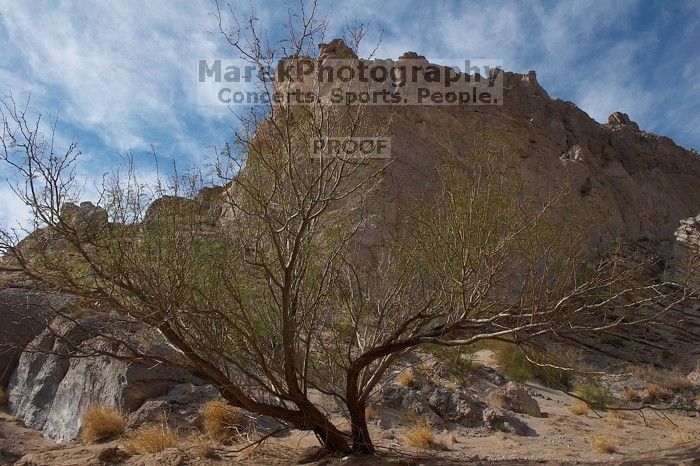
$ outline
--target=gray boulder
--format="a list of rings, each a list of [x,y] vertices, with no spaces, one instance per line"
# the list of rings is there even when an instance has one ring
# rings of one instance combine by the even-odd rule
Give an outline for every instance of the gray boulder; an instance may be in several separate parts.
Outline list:
[[[405,413],[412,413],[418,415],[426,422],[435,427],[444,428],[448,422],[457,423],[466,427],[479,427],[483,425],[482,414],[485,404],[474,394],[464,389],[453,390],[430,383],[422,387],[412,386],[403,387],[388,386],[383,389],[380,395],[380,403],[384,406],[400,410]]]
[[[536,417],[541,417],[542,415],[540,408],[536,400],[530,395],[525,387],[515,382],[509,382],[504,386],[494,390],[489,396],[489,402],[496,407],[501,408],[518,413],[525,414]]]
[[[163,395],[146,401],[135,411],[129,417],[128,424],[131,429],[149,422],[158,422],[167,420],[168,424],[174,427],[190,427],[195,424],[201,408],[205,403],[218,397],[218,392],[212,385],[197,385],[190,383],[183,383],[174,386],[170,391]]]
[[[47,324],[54,315],[51,309],[62,310],[72,302],[71,298],[55,293],[25,289],[13,286],[0,290],[0,333],[0,387],[6,387],[12,374],[16,369],[21,354],[24,348],[44,330]]]
[[[455,390],[451,390],[444,387],[436,387],[430,396],[428,401],[430,408],[444,419],[468,427],[477,427],[481,425],[482,421],[482,413],[485,405],[474,395],[463,389]]]
[[[84,320],[79,325],[66,321],[60,321],[43,331],[22,354],[17,369],[11,378],[8,390],[9,407],[12,413],[24,422],[27,427],[42,431],[43,435],[59,442],[66,442],[76,437],[80,430],[84,413],[90,405],[114,406],[129,413],[139,408],[145,400],[165,394],[177,384],[193,380],[185,372],[162,365],[155,365],[143,362],[131,362],[99,354],[105,351],[120,355],[120,345],[103,337],[95,337],[93,330],[109,326],[113,332],[115,323],[101,315]],[[129,338],[129,329],[124,328],[123,338]]]
[[[535,436],[537,432],[525,423],[510,413],[502,409],[498,408],[489,407],[483,410],[483,422],[488,429],[495,431],[500,431],[513,433],[520,436]]]

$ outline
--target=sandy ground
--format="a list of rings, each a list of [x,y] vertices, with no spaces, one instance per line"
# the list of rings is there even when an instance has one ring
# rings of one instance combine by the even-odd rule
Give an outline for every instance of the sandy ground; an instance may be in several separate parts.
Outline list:
[[[7,413],[0,411],[0,464],[11,464],[16,460],[28,453],[35,452],[54,447],[55,443],[42,437],[39,432],[24,428],[21,423]]]
[[[530,382],[527,386],[539,404],[544,417],[516,415],[537,433],[529,437],[477,428],[471,429],[453,425],[434,433],[442,448],[420,449],[409,447],[405,435],[414,426],[403,413],[387,408],[378,407],[369,429],[383,458],[329,458],[314,464],[488,464],[700,464],[700,413],[675,411],[658,412],[647,408],[643,412],[627,411],[588,412],[582,415],[573,414],[569,407],[577,401],[569,395]],[[227,464],[274,464],[295,463],[318,447],[314,436],[301,431],[292,431],[284,437],[269,439],[262,444],[241,453],[235,451],[239,446],[216,448],[219,459],[202,457],[194,445],[184,440],[180,450],[124,459],[125,464],[166,466],[172,464],[222,465]],[[24,464],[102,464],[99,458],[112,457],[114,451],[118,451],[120,440],[101,446],[85,446],[75,442],[66,446],[59,446],[41,436],[38,432],[26,429],[10,415],[0,412],[0,464],[11,464],[27,453],[35,453]],[[604,439],[614,447],[614,453],[599,453],[595,448],[596,439]],[[495,365],[487,352],[479,355],[479,363],[491,366]],[[328,403],[327,410],[332,410],[332,404]],[[325,404],[320,398],[315,401]]]

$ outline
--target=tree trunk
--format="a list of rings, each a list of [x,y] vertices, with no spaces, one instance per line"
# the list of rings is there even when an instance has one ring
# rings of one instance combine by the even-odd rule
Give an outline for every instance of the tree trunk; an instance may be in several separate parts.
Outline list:
[[[352,452],[347,440],[347,435],[342,433],[327,417],[321,410],[307,399],[305,398],[296,404],[301,410],[304,421],[302,425],[294,423],[299,429],[311,430],[315,433],[319,441],[327,451],[329,453],[340,453],[347,454]]]
[[[374,454],[375,450],[369,432],[366,419],[365,404],[363,403],[359,403],[350,408],[351,424],[352,452],[360,454]]]
[[[366,401],[360,396],[358,388],[358,379],[361,367],[357,365],[353,365],[348,371],[346,390],[346,403],[351,419],[351,430],[352,448],[353,452],[360,454],[373,454],[375,451],[368,429],[366,418]]]
[[[329,423],[325,425],[317,425],[312,428],[318,439],[327,452],[331,454],[336,453],[347,454],[352,452],[345,435],[332,425]]]

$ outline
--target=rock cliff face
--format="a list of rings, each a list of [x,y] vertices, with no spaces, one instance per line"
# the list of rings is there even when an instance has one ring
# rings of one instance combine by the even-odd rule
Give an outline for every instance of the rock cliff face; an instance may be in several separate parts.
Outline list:
[[[177,384],[193,380],[184,373],[158,365],[119,360],[100,353],[106,352],[119,354],[119,344],[93,335],[99,327],[114,325],[102,317],[94,317],[77,324],[67,321],[54,323],[38,335],[21,355],[18,366],[9,383],[8,392],[10,410],[28,427],[39,430],[47,437],[60,442],[71,440],[77,436],[82,424],[82,417],[88,406],[95,404],[117,407],[128,413],[137,410],[145,400],[163,395],[169,391]],[[124,332],[125,337],[134,332]]]
[[[551,99],[539,85],[534,76],[505,73],[504,105],[500,107],[419,106],[405,107],[393,115],[389,133],[396,162],[389,168],[386,185],[380,203],[386,219],[400,205],[403,199],[428,190],[436,176],[437,153],[466,160],[483,134],[511,148],[519,156],[515,169],[526,184],[535,192],[546,193],[550,188],[570,183],[573,191],[580,193],[581,203],[591,207],[597,215],[601,240],[622,235],[634,240],[673,241],[674,233],[682,219],[696,216],[700,211],[700,158],[693,152],[679,147],[668,138],[640,131],[628,118],[613,115],[609,124],[599,124],[572,103]],[[374,116],[380,120],[394,110],[382,106],[371,109]]]

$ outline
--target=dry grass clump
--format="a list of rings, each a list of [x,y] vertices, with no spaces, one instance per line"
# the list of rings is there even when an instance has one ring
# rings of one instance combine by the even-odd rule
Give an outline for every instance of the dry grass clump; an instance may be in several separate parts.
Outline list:
[[[81,435],[84,442],[89,443],[100,442],[112,439],[117,437],[124,433],[125,427],[125,420],[123,415],[117,408],[96,405],[88,407],[84,417]]]
[[[240,410],[220,400],[212,400],[203,405],[200,411],[203,427],[206,434],[214,440],[221,442],[229,441],[233,437],[238,434],[239,430],[243,423],[243,415]]]
[[[157,453],[169,448],[174,448],[178,446],[178,437],[176,432],[166,425],[145,425],[136,430],[128,440],[124,444],[122,447],[128,454],[144,454]]]
[[[624,420],[614,412],[610,414],[605,418],[605,419],[607,423],[614,427],[619,428],[623,428],[625,424],[624,425]]]
[[[422,374],[427,376],[434,375],[436,371],[435,366],[428,361],[421,361],[416,367]]]
[[[646,388],[646,393],[644,397],[644,401],[663,400],[667,400],[673,397],[673,392],[669,389],[655,383],[647,383]]]
[[[617,447],[616,443],[613,439],[608,436],[596,435],[591,440],[593,446],[595,450],[599,453],[603,453],[610,454],[615,452]]]
[[[588,404],[580,400],[575,402],[569,408],[572,413],[576,415],[587,415],[589,408]]]
[[[220,455],[217,453],[216,444],[206,436],[201,434],[193,434],[186,438],[186,443],[192,445],[191,451],[195,456],[207,459],[220,459]]]
[[[644,380],[647,384],[652,383],[671,392],[678,392],[693,389],[693,383],[682,374],[676,372],[656,369],[651,367],[639,366],[634,366],[630,368],[631,372]]]
[[[623,395],[623,399],[627,401],[640,401],[641,397],[638,391],[630,387],[625,387]]]
[[[437,440],[434,429],[425,423],[420,423],[405,433],[405,436],[408,444],[414,447],[424,449],[446,449],[445,445]]]
[[[372,406],[366,406],[365,409],[365,417],[367,421],[371,421],[371,420],[375,419],[377,414],[375,408]]]
[[[680,445],[694,441],[697,437],[690,432],[686,431],[679,431],[674,435],[673,440],[673,441],[675,445]]]
[[[4,387],[0,387],[0,409],[3,409],[7,407],[8,403],[8,396],[6,391]]]
[[[450,379],[452,380],[449,380],[444,383],[445,387],[451,390],[455,391],[459,389],[460,387],[460,382],[454,379]]]
[[[403,387],[407,387],[412,384],[414,380],[414,376],[413,371],[409,369],[404,371],[399,374],[396,380],[396,385]]]

